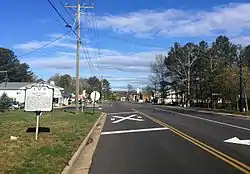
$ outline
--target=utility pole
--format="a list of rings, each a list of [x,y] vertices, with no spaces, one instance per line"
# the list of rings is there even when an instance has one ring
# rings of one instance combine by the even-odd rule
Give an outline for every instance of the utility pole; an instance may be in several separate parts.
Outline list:
[[[190,57],[188,57],[188,64],[187,79],[187,106],[189,109],[190,105],[190,73],[191,69],[190,71],[191,68]]]
[[[105,96],[105,94],[103,84],[103,76],[101,76],[101,90],[102,98],[102,102],[104,102]]]
[[[7,86],[8,78],[8,74],[6,73],[9,73],[5,70],[6,71],[0,71],[0,73],[5,73],[5,88]]]
[[[239,58],[240,58],[239,62],[240,60],[239,64],[240,68],[240,94],[239,103],[240,101],[239,106],[240,106],[239,109],[240,107],[240,112],[243,112],[244,105],[243,107],[244,103],[243,105],[243,74],[242,61],[242,57],[240,54]]]
[[[77,6],[64,6],[67,8],[76,8],[77,10],[77,42],[76,59],[76,93],[75,97],[76,107],[76,111],[79,111],[79,101],[78,103],[79,95],[79,82],[80,76],[79,78],[80,66],[80,54],[81,38],[81,20],[80,21],[81,13],[81,9],[91,8],[95,8],[94,7],[92,3],[91,6],[81,6],[81,2],[82,1],[78,0],[78,2]]]

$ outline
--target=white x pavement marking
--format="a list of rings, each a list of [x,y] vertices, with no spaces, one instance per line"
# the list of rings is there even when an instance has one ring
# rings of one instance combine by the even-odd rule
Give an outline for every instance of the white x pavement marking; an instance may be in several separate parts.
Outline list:
[[[145,121],[142,119],[132,118],[137,116],[138,115],[134,114],[126,117],[118,116],[111,116],[114,117],[110,119],[113,120],[113,118],[118,118],[118,120],[111,122],[115,124],[123,121],[126,120],[141,121]]]

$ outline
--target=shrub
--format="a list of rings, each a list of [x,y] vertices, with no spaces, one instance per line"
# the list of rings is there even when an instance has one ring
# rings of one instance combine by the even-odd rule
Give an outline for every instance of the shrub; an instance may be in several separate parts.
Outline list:
[[[0,99],[0,111],[3,112],[8,109],[11,105],[12,100],[10,100],[12,99],[8,97],[6,93],[3,93]]]

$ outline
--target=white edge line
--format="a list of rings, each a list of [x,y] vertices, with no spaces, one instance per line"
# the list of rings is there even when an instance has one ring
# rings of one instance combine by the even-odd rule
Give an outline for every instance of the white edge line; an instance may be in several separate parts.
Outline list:
[[[198,112],[203,113],[208,113],[218,115],[229,117],[235,119],[246,120],[250,120],[250,117],[248,116],[241,115],[228,113],[214,112],[215,111],[210,112],[212,111],[200,110],[195,110],[191,109],[190,111]],[[176,107],[167,106],[169,107],[167,108],[172,108],[176,109]],[[179,109],[183,110],[187,110],[188,109],[182,108]]]
[[[250,131],[250,128],[247,128],[231,124],[227,123],[225,123],[213,120],[208,119],[195,116],[189,115],[190,114],[185,114],[169,110],[159,109],[161,108],[156,108],[154,109],[160,110],[166,112],[170,112],[175,113],[189,117],[198,119],[210,122],[219,124],[231,127],[240,129]]]
[[[141,132],[146,132],[155,131],[166,130],[169,128],[162,127],[160,128],[152,128],[142,129],[128,130],[113,131],[106,132],[102,132],[101,135],[105,135],[116,134],[128,133]]]

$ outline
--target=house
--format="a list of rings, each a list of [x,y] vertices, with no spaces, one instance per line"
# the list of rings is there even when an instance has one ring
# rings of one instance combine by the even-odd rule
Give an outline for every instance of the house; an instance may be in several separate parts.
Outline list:
[[[23,82],[2,82],[4,83],[0,83],[0,96],[4,93],[6,93],[8,97],[12,98],[14,102],[15,101],[16,101],[20,103],[24,103],[25,101],[25,89],[37,83]],[[61,105],[64,104],[65,101],[63,96],[64,90],[64,88],[59,87],[55,85],[52,83],[48,83],[44,82],[45,84],[54,89],[54,93],[53,100],[55,106]]]

